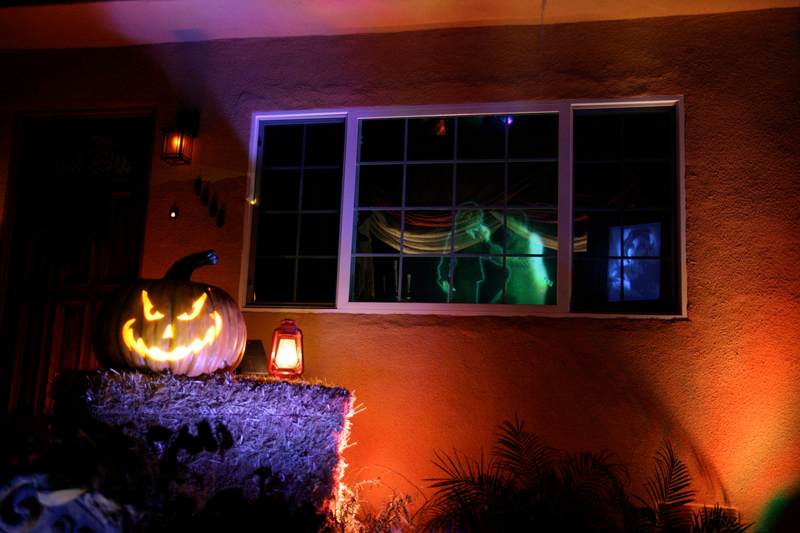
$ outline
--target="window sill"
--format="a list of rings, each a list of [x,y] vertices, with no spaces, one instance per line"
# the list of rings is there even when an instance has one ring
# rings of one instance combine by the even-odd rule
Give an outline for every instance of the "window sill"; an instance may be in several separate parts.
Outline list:
[[[684,310],[682,314],[626,313],[603,313],[571,312],[559,309],[558,306],[496,305],[442,304],[430,304],[358,303],[351,303],[342,308],[296,307],[257,305],[250,304],[242,307],[242,312],[293,314],[305,314],[328,313],[335,314],[408,315],[469,316],[494,316],[507,317],[511,316],[553,318],[631,319],[683,320],[689,318]]]

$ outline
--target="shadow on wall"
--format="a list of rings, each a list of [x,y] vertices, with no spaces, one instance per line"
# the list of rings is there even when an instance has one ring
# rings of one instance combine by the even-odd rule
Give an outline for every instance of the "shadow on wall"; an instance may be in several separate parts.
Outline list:
[[[686,331],[685,323],[671,322],[648,324],[638,322],[631,324],[619,323],[617,328],[607,328],[605,324],[586,323],[586,336],[572,340],[571,354],[562,353],[561,363],[570,365],[567,377],[561,369],[547,377],[544,382],[560,385],[550,387],[551,394],[561,398],[552,408],[560,410],[574,398],[583,398],[586,418],[581,425],[583,433],[593,434],[596,440],[611,430],[619,432],[617,442],[626,443],[625,434],[630,431],[642,432],[638,448],[625,450],[611,443],[609,448],[628,457],[649,457],[649,449],[654,448],[662,439],[668,439],[675,443],[694,475],[702,496],[728,505],[732,503],[713,451],[706,449],[692,428],[692,421],[686,412],[672,404],[673,396],[684,394],[677,386],[676,368],[664,362],[674,358],[669,355],[689,352],[682,344],[682,334]],[[541,353],[558,353],[559,347],[569,344],[569,326],[559,322],[555,327],[565,327],[561,335],[554,335],[553,326],[548,326],[541,334],[532,336],[529,343],[538,346]],[[640,351],[623,341],[618,332],[625,330],[633,334],[646,332],[648,328],[656,331],[664,343],[660,348],[650,346]],[[643,367],[636,362],[647,349],[652,366]],[[577,446],[592,449],[593,442],[577,443]],[[566,419],[572,419],[582,413],[571,413]],[[645,446],[645,434],[652,440]],[[542,345],[543,339],[548,337],[549,344]],[[653,376],[652,368],[660,369]]]

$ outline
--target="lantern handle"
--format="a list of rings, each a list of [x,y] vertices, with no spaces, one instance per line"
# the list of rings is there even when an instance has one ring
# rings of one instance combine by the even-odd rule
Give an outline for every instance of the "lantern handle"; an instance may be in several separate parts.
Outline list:
[[[192,254],[181,259],[174,263],[172,267],[167,272],[164,279],[189,281],[194,269],[203,266],[216,264],[218,260],[218,256],[215,250],[209,250]]]

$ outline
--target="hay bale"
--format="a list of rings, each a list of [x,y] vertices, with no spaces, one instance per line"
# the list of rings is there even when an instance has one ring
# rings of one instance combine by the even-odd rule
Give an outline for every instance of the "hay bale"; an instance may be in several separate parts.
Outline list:
[[[53,428],[56,435],[69,435],[93,422],[121,427],[133,442],[147,472],[137,478],[147,480],[141,489],[156,497],[191,496],[202,506],[215,494],[226,489],[240,489],[246,497],[255,500],[266,491],[280,491],[293,506],[308,501],[320,512],[328,511],[336,498],[345,464],[340,453],[346,445],[353,408],[353,394],[346,389],[302,382],[285,382],[258,376],[203,375],[193,378],[166,373],[112,372],[71,372],[60,375],[54,387],[55,405]]]

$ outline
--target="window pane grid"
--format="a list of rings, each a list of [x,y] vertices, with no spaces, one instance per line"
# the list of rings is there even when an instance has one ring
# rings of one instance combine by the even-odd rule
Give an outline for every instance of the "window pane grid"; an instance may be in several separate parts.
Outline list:
[[[588,111],[576,113],[574,135],[575,139],[574,234],[586,237],[575,239],[573,262],[575,271],[573,278],[573,310],[643,312],[677,310],[678,300],[674,275],[677,270],[677,214],[675,210],[677,158],[674,111],[673,107],[638,110]],[[671,133],[659,139],[655,138],[663,128],[650,128],[654,125],[667,126]],[[578,242],[585,243],[585,248],[578,246]],[[601,139],[593,145],[591,139]],[[652,152],[661,152],[655,158]]]
[[[620,163],[669,163],[673,162],[673,158],[601,158],[583,159],[585,158],[577,159],[577,157],[575,163],[586,164]]]
[[[344,121],[313,121],[263,123],[261,167],[257,196],[259,200],[254,225],[255,252],[253,258],[254,270],[247,302],[274,305],[334,306],[335,302],[340,214],[339,205],[342,185]]]
[[[373,166],[379,166],[395,164],[405,164],[411,166],[417,165],[440,164],[446,164],[458,162],[463,163],[492,163],[519,162],[523,163],[528,162],[558,162],[558,158],[554,157],[540,158],[497,158],[458,160],[460,159],[444,159],[408,161],[401,160],[381,161],[367,161],[363,162],[359,161],[358,165],[362,167]],[[662,162],[666,160],[662,159],[642,159],[640,160],[625,160],[623,161],[646,162]],[[597,161],[586,161],[589,162],[617,162],[623,160],[599,160]],[[292,168],[294,167],[269,167],[279,169]],[[317,168],[326,168],[324,167],[314,167]]]
[[[303,128],[301,151],[301,161],[299,186],[300,190],[299,199],[299,211],[301,215],[297,217],[297,233],[298,237],[295,243],[295,257],[300,256],[300,248],[302,236],[301,227],[302,229],[303,196],[305,171],[307,131],[308,125],[304,123]],[[299,265],[299,260],[294,260],[294,269],[292,301],[297,302],[297,288]]]
[[[468,117],[465,132],[472,126],[478,139],[503,149],[493,157],[473,157],[461,148],[462,117],[402,119],[402,151],[384,147],[384,153],[402,154],[403,159],[364,158],[363,146],[373,150],[377,144],[367,137],[370,131],[399,131],[400,123],[368,124],[370,120],[362,120],[357,173],[364,182],[356,187],[355,210],[354,270],[368,271],[363,282],[355,272],[351,285],[350,301],[411,301],[457,303],[554,303],[555,292],[548,302],[540,296],[516,295],[512,298],[507,297],[508,281],[513,277],[527,280],[528,289],[517,283],[520,295],[538,282],[540,293],[547,293],[555,276],[555,264],[545,267],[542,262],[545,258],[554,259],[556,253],[545,253],[537,235],[530,228],[524,208],[557,214],[557,203],[513,207],[515,239],[524,241],[530,253],[522,253],[519,249],[509,250],[508,231],[511,207],[509,203],[509,164],[514,163],[553,163],[559,161],[556,153],[543,157],[511,157],[509,129],[512,119],[507,115]],[[497,165],[498,191],[494,201],[464,200],[460,191],[469,175],[461,172],[477,172],[472,183],[479,187],[492,174],[486,174],[492,167],[484,165]],[[377,191],[381,174],[367,174],[365,169],[389,170],[392,165],[402,166],[399,188],[400,195],[391,202],[368,199],[369,191]],[[419,138],[415,139],[416,159],[410,160],[411,120],[418,132],[421,123],[436,124],[430,131],[439,136],[452,135],[452,143],[431,141],[431,145],[442,145],[453,153],[447,158],[439,147],[424,147]],[[443,202],[432,201],[424,195],[437,194],[437,179],[450,179],[448,198]],[[376,253],[370,248],[376,239],[386,241],[394,251]],[[389,295],[377,296],[382,290],[359,285],[373,283],[383,288],[385,278],[390,278]],[[411,287],[419,275],[423,276],[421,297]],[[387,271],[374,273],[381,266],[373,260],[385,259]],[[449,178],[441,173],[443,165],[451,166]],[[496,130],[487,135],[483,130],[486,123]],[[465,248],[480,247],[480,253],[469,253]],[[425,172],[418,180],[412,170]],[[512,273],[509,258],[518,264]],[[423,158],[424,153],[434,153],[438,157]],[[433,270],[440,272],[434,284]],[[550,133],[557,139],[557,128]]]
[[[397,264],[395,275],[395,290],[398,301],[403,301],[402,290],[402,283],[405,278],[407,281],[407,290],[410,294],[410,275],[404,275],[404,264],[402,251],[405,250],[406,230],[405,202],[408,194],[408,138],[409,120],[407,117],[403,122],[404,133],[403,138],[403,157],[402,180],[402,190],[400,212],[400,238],[399,249],[402,253],[398,254],[400,258]],[[397,290],[399,284],[400,290]]]

